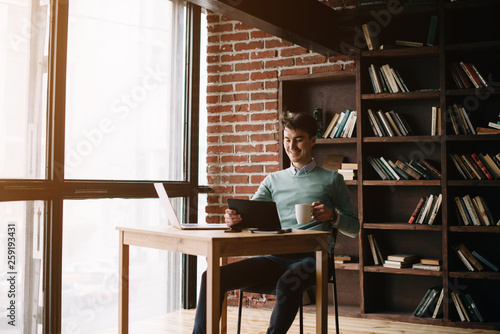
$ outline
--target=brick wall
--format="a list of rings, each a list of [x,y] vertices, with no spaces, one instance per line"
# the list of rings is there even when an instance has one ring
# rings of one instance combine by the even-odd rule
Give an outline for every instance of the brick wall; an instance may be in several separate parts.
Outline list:
[[[278,109],[278,78],[285,76],[349,70],[355,68],[354,60],[342,55],[328,58],[229,18],[211,12],[207,14],[208,26],[208,46],[207,50],[208,74],[207,100],[208,116],[208,150],[207,155],[208,181],[213,191],[208,197],[207,214],[207,223],[222,223],[227,197],[250,198],[257,189],[259,184],[268,173],[278,170]],[[340,8],[345,5],[351,6],[354,1],[323,1],[334,8]],[[272,307],[267,299],[257,299],[250,299],[251,303],[265,307]]]

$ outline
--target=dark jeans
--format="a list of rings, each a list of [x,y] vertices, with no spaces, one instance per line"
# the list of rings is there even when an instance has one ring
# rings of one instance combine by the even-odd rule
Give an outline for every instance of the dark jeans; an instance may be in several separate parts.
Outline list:
[[[220,275],[221,281],[221,302],[227,291],[257,287],[267,287],[271,290],[276,287],[276,303],[271,315],[270,323],[267,334],[283,334],[287,332],[294,320],[300,304],[303,291],[315,286],[316,280],[316,257],[312,254],[273,255],[249,258],[222,266]],[[193,334],[206,334],[206,272],[202,275],[199,298],[194,322]],[[329,260],[329,274],[332,269]]]

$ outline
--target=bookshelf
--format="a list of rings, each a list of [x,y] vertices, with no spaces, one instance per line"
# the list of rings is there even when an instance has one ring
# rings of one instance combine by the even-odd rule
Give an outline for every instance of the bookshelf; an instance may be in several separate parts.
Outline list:
[[[356,71],[280,78],[280,110],[311,112],[317,107],[317,97],[322,93],[325,128],[333,114],[349,109],[357,111],[358,118],[352,138],[319,139],[313,153],[320,165],[329,154],[345,156],[345,161],[358,163],[357,180],[347,182],[353,204],[357,208],[362,228],[357,239],[339,236],[336,252],[353,256],[353,263],[337,265],[339,291],[350,291],[339,297],[340,315],[353,316],[469,328],[500,329],[500,315],[492,310],[500,310],[500,273],[490,270],[468,271],[451,246],[462,243],[472,250],[476,250],[498,266],[500,262],[500,226],[464,226],[460,224],[454,197],[467,195],[480,196],[488,202],[496,224],[500,216],[500,207],[493,205],[498,202],[500,180],[469,180],[463,178],[450,158],[450,154],[499,153],[500,134],[456,134],[446,108],[455,105],[463,105],[474,127],[487,127],[489,122],[499,120],[500,92],[500,64],[497,60],[500,50],[496,14],[500,8],[498,1],[460,1],[438,0],[434,1],[402,1],[402,10],[392,17],[389,25],[382,27],[377,37],[385,49],[369,51],[366,47],[356,55]],[[441,173],[441,179],[383,180],[367,160],[368,156],[408,161],[423,159],[429,160]],[[383,254],[408,253],[441,260],[441,271],[387,268],[374,264],[367,235],[375,236]],[[370,123],[367,109],[393,111],[401,115],[412,128],[414,134],[405,136],[377,136]],[[368,68],[372,65],[379,66],[388,64],[399,72],[408,87],[408,92],[375,92]],[[491,85],[480,88],[459,87],[448,68],[454,62],[473,63]],[[407,223],[420,197],[442,194],[441,206],[433,225]],[[444,287],[441,316],[416,317],[412,314],[429,288]],[[451,292],[470,293],[484,317],[484,322],[462,321],[453,303]],[[405,47],[392,45],[396,39],[427,42],[430,16],[438,17],[435,40],[433,46]],[[358,8],[356,18],[359,26],[374,20],[373,13],[385,8],[378,0],[371,6],[364,1],[364,5]],[[439,129],[436,134],[431,134],[433,106],[441,109]],[[289,163],[284,152],[280,152],[280,167],[287,167]]]

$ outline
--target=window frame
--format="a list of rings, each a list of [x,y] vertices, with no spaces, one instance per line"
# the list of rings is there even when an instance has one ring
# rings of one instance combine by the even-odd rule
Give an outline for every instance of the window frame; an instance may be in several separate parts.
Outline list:
[[[69,1],[50,0],[49,55],[48,60],[47,125],[46,180],[16,179],[0,179],[0,201],[19,201],[42,200],[46,202],[46,213],[44,223],[43,287],[44,291],[44,312],[43,329],[45,333],[61,333],[62,282],[63,201],[69,199],[130,198],[158,198],[153,183],[162,181],[171,197],[181,197],[185,198],[184,215],[191,221],[197,221],[198,193],[209,193],[210,187],[198,185],[198,170],[199,154],[198,147],[199,125],[200,20],[202,8],[187,2],[187,46],[185,104],[185,136],[187,160],[187,181],[164,181],[160,180],[142,181],[96,180],[64,180],[65,125],[66,65],[68,29]],[[191,308],[196,306],[196,257],[183,255],[183,275],[182,308]]]

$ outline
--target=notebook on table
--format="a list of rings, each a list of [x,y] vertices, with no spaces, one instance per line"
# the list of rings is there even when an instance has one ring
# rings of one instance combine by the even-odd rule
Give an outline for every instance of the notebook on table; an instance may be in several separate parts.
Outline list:
[[[229,227],[225,224],[218,224],[196,223],[181,223],[178,219],[164,186],[162,183],[155,183],[154,185],[157,193],[162,204],[166,210],[167,216],[169,221],[171,225],[177,228],[184,230],[225,230]]]
[[[276,203],[271,201],[259,201],[229,198],[227,200],[229,208],[234,210],[240,214],[243,220],[237,226],[242,229],[250,229],[254,232],[270,232],[281,233],[290,232],[292,229],[282,229],[280,220],[276,205]]]

